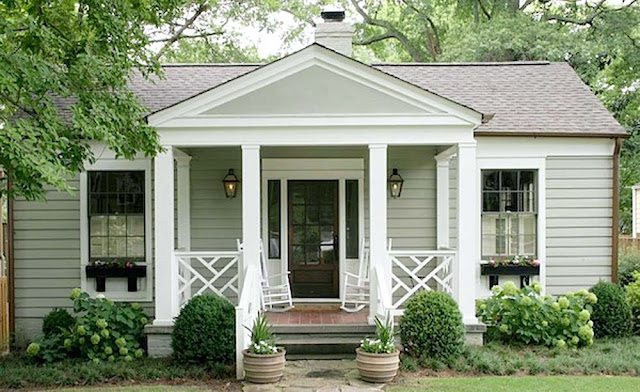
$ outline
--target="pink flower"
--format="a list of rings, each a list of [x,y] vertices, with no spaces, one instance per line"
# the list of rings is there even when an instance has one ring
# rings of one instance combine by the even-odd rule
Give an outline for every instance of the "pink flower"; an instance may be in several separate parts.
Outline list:
[[[537,260],[533,260],[532,264],[535,268],[536,267],[540,265],[540,261],[536,259]]]

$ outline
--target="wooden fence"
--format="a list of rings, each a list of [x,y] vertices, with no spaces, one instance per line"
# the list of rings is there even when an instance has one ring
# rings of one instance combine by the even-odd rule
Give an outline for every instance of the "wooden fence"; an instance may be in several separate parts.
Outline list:
[[[10,337],[9,328],[9,314],[8,291],[8,278],[5,276],[0,276],[0,354],[7,352],[9,348]]]
[[[625,236],[621,235],[619,239],[619,249],[621,253],[625,252],[629,249],[636,248],[634,249],[640,250],[640,237],[636,238],[634,238],[630,236]]]

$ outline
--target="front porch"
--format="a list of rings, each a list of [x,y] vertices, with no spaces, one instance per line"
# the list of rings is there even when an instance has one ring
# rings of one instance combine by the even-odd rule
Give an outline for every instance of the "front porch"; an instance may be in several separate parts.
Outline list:
[[[474,304],[477,273],[476,240],[467,240],[460,248],[458,238],[474,239],[477,221],[476,170],[460,170],[475,165],[475,144],[390,146],[383,145],[318,147],[314,146],[284,147],[273,146],[201,147],[174,147],[159,155],[155,161],[156,317],[154,327],[170,327],[182,306],[193,296],[208,292],[224,296],[236,305],[239,353],[246,345],[245,325],[251,325],[261,308],[261,247],[265,252],[268,276],[290,272],[294,304],[316,302],[339,305],[344,296],[345,272],[357,273],[363,257],[357,246],[366,237],[371,262],[365,270],[369,283],[365,309],[355,313],[288,312],[269,315],[275,325],[326,325],[371,324],[375,316],[400,315],[406,301],[418,290],[438,290],[447,292],[457,300],[466,324],[476,324]],[[225,198],[222,181],[229,168],[233,168],[241,181],[235,198]],[[392,168],[397,168],[405,182],[400,198],[389,197],[387,180]]]

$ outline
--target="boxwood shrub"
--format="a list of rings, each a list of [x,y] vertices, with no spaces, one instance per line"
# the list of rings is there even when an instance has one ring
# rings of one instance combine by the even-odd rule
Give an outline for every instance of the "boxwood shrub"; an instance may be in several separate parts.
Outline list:
[[[400,330],[401,340],[405,351],[408,355],[418,358],[427,358],[439,360],[449,360],[454,359],[460,355],[464,347],[465,329],[460,312],[455,301],[448,294],[441,292],[432,292],[424,291],[415,295],[407,301],[406,307],[400,322]]]
[[[208,362],[225,364],[233,362],[235,358],[235,308],[226,298],[208,294],[204,294],[195,297],[188,302],[181,311],[175,322],[172,335],[172,345],[174,357],[179,360],[194,362]]]
[[[624,337],[630,335],[632,328],[632,312],[631,307],[627,301],[624,289],[617,285],[610,282],[601,281],[589,290],[598,297],[598,303],[594,305],[593,310],[592,318],[594,325],[595,337]]]
[[[569,292],[558,298],[547,295],[541,296],[542,286],[538,281],[519,290],[512,282],[507,282],[501,286],[494,286],[492,296],[485,300],[477,301],[477,315],[488,327],[488,336],[509,343],[518,343],[554,346],[561,348],[587,346],[592,344],[594,335],[591,318],[592,306],[599,300],[595,295],[584,290],[574,293]]]
[[[632,276],[633,276],[633,281],[626,286],[625,288],[627,299],[632,311],[632,315],[633,333],[637,335],[640,334],[640,272],[634,272]]]

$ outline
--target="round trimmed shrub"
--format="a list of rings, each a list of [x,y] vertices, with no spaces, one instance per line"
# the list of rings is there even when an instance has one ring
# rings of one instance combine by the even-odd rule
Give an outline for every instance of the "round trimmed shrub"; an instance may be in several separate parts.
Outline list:
[[[55,308],[50,312],[43,318],[42,331],[45,336],[49,337],[60,333],[62,329],[69,331],[74,326],[75,322],[75,318],[65,309]]]
[[[601,281],[589,290],[597,296],[597,302],[593,306],[593,310],[591,318],[594,324],[594,332],[596,338],[605,337],[622,337],[627,336],[631,333],[632,327],[632,313],[631,308],[626,298],[625,291],[619,286],[610,282]]]
[[[406,307],[400,322],[400,335],[405,352],[414,357],[441,360],[453,359],[459,356],[463,350],[465,337],[465,330],[461,314],[455,301],[448,294],[441,292],[432,292],[424,291],[415,295],[407,301]]]
[[[172,334],[172,346],[175,359],[193,362],[232,363],[235,358],[235,308],[226,298],[208,294],[204,294],[195,297],[188,302],[181,311],[175,322]]]

